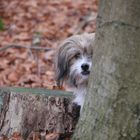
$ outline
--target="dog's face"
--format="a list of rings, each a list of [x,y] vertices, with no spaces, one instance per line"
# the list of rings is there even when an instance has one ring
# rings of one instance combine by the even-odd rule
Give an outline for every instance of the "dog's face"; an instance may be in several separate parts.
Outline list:
[[[89,73],[90,75],[91,65],[91,60],[92,62],[91,58],[92,58],[91,50],[90,46],[82,48],[82,46],[81,46],[74,48],[76,49],[72,54],[72,56],[70,60],[69,61],[69,80],[70,84],[74,85],[75,86],[86,84],[87,84]]]
[[[95,34],[84,34],[82,35],[76,35],[69,38],[65,40],[59,48],[57,52],[55,70],[56,68],[56,79],[59,85],[62,85],[64,81],[65,82],[70,86],[74,86],[77,87],[80,85],[85,86],[83,85],[87,85],[88,80],[88,76],[89,76],[92,64],[92,47]]]

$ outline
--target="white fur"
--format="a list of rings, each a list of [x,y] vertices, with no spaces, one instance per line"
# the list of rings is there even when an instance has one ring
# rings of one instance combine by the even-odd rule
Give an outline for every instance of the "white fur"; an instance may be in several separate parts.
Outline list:
[[[85,97],[87,90],[87,88],[85,87],[80,87],[75,89],[74,88],[75,100],[74,98],[73,102],[81,106],[81,111],[82,109],[85,101]]]
[[[76,60],[78,61],[74,61],[76,62],[71,66],[70,70],[71,68],[70,73],[71,75],[71,71],[72,73],[75,69],[77,72],[77,73],[81,74],[82,71],[81,66],[81,65],[85,63],[89,64],[89,71],[91,68],[91,63],[92,65],[91,61],[88,61],[88,58],[84,56],[81,57],[83,58]]]
[[[89,65],[89,70],[91,70],[91,65],[92,65],[91,61],[89,61],[87,57],[83,56],[81,58],[76,61],[75,62],[71,67],[70,70],[70,75],[73,74],[73,71],[76,71],[76,76],[79,76],[81,80],[81,84],[79,79],[79,83],[77,87],[78,88],[73,88],[72,91],[73,91],[75,95],[75,100],[74,98],[73,102],[81,106],[81,110],[82,109],[84,104],[85,99],[85,95],[87,90],[86,86],[87,87],[86,83],[82,82],[85,81],[87,82],[88,78],[89,75],[83,75],[81,74],[82,70],[81,65],[85,63]]]
[[[57,83],[58,85],[62,85],[65,84],[67,88],[65,89],[71,91],[76,95],[73,101],[73,102],[81,106],[81,111],[82,109],[84,104],[86,92],[87,92],[87,88],[89,73],[91,69],[92,62],[91,58],[92,52],[92,45],[95,37],[95,33],[90,33],[92,34],[84,33],[86,34],[79,35],[75,35],[65,40],[64,41],[59,47],[58,51],[57,51],[55,67],[56,71],[56,77]],[[88,69],[84,67],[80,67],[83,65],[81,64],[86,64],[89,66]],[[76,56],[76,52],[80,52],[79,53],[78,57]],[[70,59],[75,60],[70,62],[69,64],[69,60],[72,60]],[[71,58],[73,57],[74,59]],[[74,55],[75,53],[75,57]]]

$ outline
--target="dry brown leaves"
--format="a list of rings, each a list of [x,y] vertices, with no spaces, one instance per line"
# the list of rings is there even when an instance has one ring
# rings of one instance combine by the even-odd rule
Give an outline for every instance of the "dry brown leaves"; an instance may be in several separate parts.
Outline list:
[[[40,132],[41,133],[32,131],[29,135],[27,139],[28,140],[70,140],[70,138],[72,135],[72,133],[68,134],[64,134],[54,133],[48,133],[48,134]],[[0,140],[25,140],[23,138],[19,132],[14,132],[10,138],[8,138],[8,137],[4,135],[0,136]]]
[[[69,36],[78,32],[80,33],[85,32],[95,32],[95,20],[86,23],[84,27],[79,28],[81,24],[85,19],[89,13],[96,14],[97,10],[98,0],[79,0],[75,1],[67,0],[41,0],[37,1],[33,0],[21,0],[23,1],[15,0],[1,0],[0,5],[0,17],[4,21],[5,27],[5,31],[0,32],[0,48],[13,44],[28,47],[26,48],[10,48],[0,52],[0,86],[12,86],[35,87],[43,87],[51,89],[55,86],[53,67],[53,58],[55,49],[62,40]],[[35,46],[43,48],[48,48],[53,49],[50,51],[38,51],[32,50],[27,48]],[[14,133],[11,139],[14,140],[21,140],[21,136],[20,133]],[[44,139],[51,140],[54,134],[50,134]],[[37,42],[34,38],[35,35],[39,35]],[[6,136],[3,140],[7,140]]]
[[[11,48],[0,52],[0,86],[12,86],[37,87],[45,87],[51,89],[54,84],[53,61],[54,48],[56,48],[61,40],[75,33],[80,24],[84,19],[85,16],[92,12],[96,13],[97,9],[97,0],[86,0],[88,1],[80,0],[75,1],[65,0],[55,1],[49,0],[42,0],[38,1],[30,0],[24,0],[20,1],[16,0],[1,0],[0,9],[0,14],[5,24],[5,31],[0,32],[0,43],[1,41],[0,47],[2,47],[13,44],[24,46],[29,47],[27,46],[32,46],[33,38],[35,34],[40,33],[40,42],[37,47],[45,47],[53,49],[51,52],[45,52],[47,53],[36,51],[31,51],[25,48]],[[88,23],[85,27],[81,28],[80,32],[88,31],[89,32],[95,32],[95,21],[88,22]]]

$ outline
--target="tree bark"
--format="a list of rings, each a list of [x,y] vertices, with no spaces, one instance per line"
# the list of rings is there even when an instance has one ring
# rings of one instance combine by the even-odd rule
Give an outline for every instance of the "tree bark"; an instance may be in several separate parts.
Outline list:
[[[3,135],[10,136],[14,132],[20,132],[22,136],[26,139],[32,131],[39,132],[41,131],[46,132],[52,133],[52,132],[60,134],[65,134],[73,132],[73,130],[77,122],[78,118],[79,107],[75,105],[72,104],[70,99],[69,98],[59,97],[54,97],[43,95],[35,95],[30,93],[24,93],[4,92],[0,91],[0,96],[2,96],[2,100],[3,104],[0,109],[0,135],[5,134]]]
[[[97,18],[97,29],[94,49],[93,56],[93,66],[92,71],[90,76],[88,92],[86,96],[86,101],[78,124],[74,135],[72,140],[140,140],[140,0],[131,0],[127,1],[123,0],[100,0],[99,6],[99,10]]]

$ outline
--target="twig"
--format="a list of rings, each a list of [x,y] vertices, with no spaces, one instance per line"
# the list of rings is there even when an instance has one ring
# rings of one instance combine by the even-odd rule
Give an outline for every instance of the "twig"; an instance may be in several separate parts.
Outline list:
[[[48,51],[53,50],[51,48],[47,48],[37,47],[36,46],[32,47],[24,46],[12,44],[13,45],[10,45],[0,48],[0,51],[4,51],[9,48],[24,48],[28,49],[29,48],[34,50],[43,51]]]

